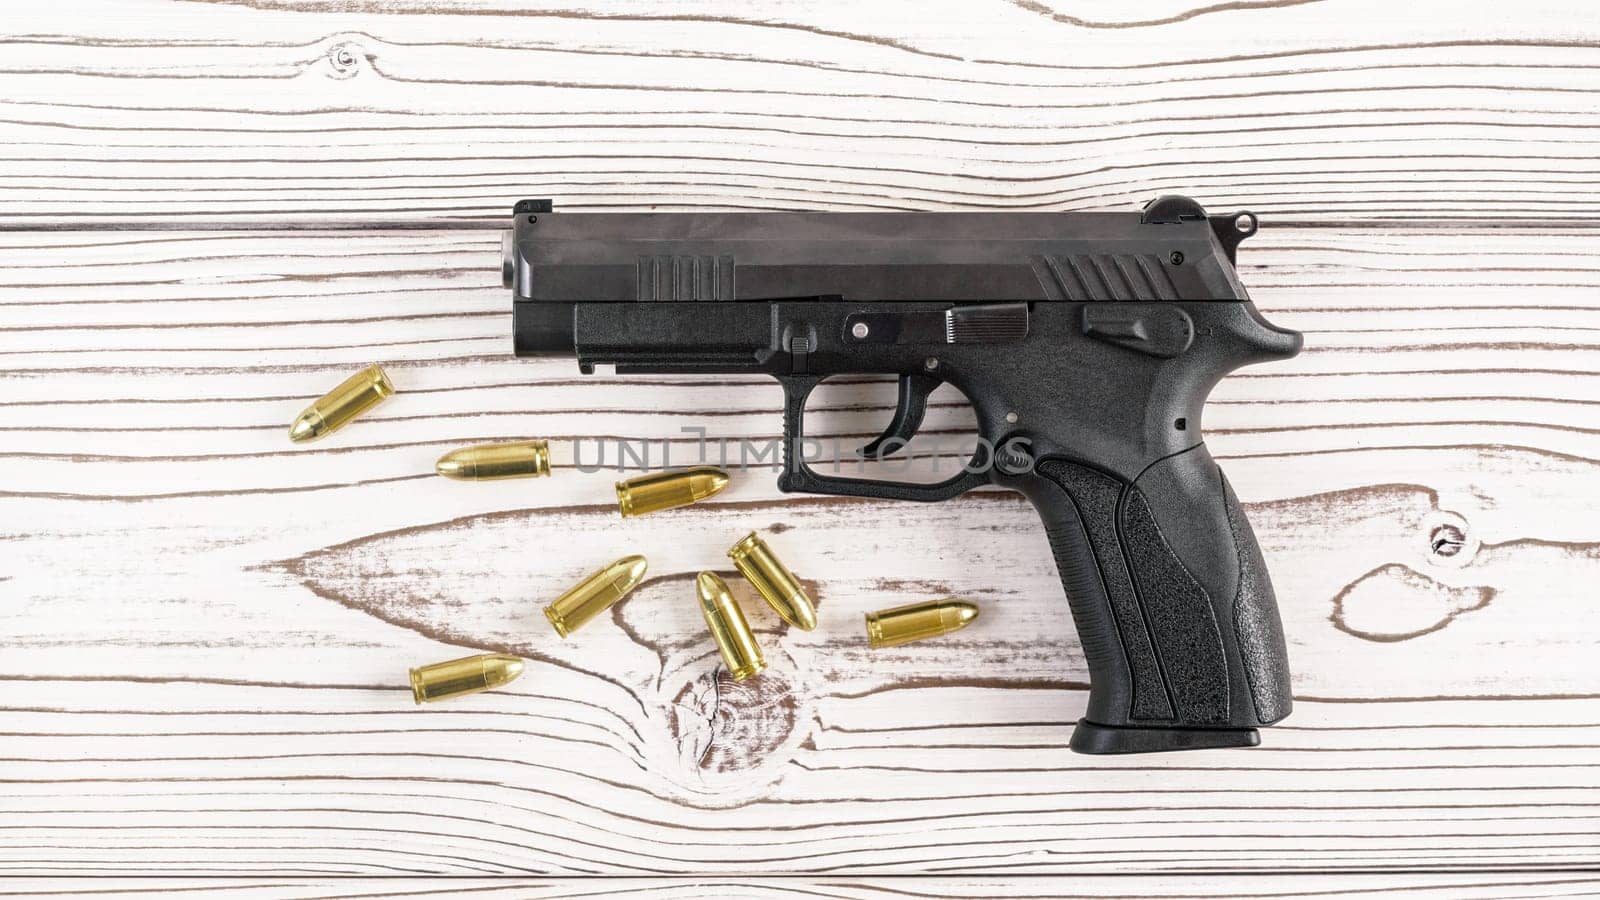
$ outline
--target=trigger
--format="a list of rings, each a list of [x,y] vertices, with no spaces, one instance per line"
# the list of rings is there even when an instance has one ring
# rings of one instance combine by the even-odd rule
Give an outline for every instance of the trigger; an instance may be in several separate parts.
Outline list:
[[[861,457],[877,459],[903,449],[919,429],[924,417],[928,396],[942,383],[939,379],[924,375],[914,375],[899,376],[897,406],[894,415],[882,434],[860,449],[858,453]]]

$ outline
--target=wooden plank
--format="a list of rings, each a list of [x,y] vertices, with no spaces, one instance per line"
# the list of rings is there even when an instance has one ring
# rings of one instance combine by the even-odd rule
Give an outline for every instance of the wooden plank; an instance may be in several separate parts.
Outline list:
[[[7,91],[0,101],[0,213],[7,228],[215,223],[474,222],[500,217],[517,196],[557,196],[562,208],[1127,209],[1162,192],[1187,192],[1218,208],[1248,207],[1281,219],[1592,219],[1597,195],[1595,76],[1600,50],[1582,28],[1588,8],[1554,0],[1519,3],[1514,17],[1463,15],[1458,5],[1428,0],[1397,16],[1388,0],[1190,4],[1173,0],[1091,4],[941,0],[806,6],[772,0],[700,7],[604,0],[577,8],[479,0],[225,0],[200,5],[149,0],[66,0],[9,10],[2,28]]]
[[[618,464],[581,472],[569,439],[604,434],[669,441],[680,464],[695,453],[690,428],[757,441],[778,429],[776,387],[749,379],[581,377],[569,363],[509,359],[495,232],[4,234],[0,278],[0,634],[0,870],[14,874],[241,875],[271,896],[279,876],[486,874],[724,876],[733,881],[641,883],[640,893],[796,891],[746,875],[850,875],[836,895],[1060,893],[1048,881],[860,881],[856,876],[1363,870],[1568,870],[1595,866],[1600,700],[1592,686],[1600,539],[1584,485],[1595,483],[1600,258],[1583,228],[1273,228],[1246,245],[1243,274],[1270,319],[1308,331],[1305,355],[1225,380],[1207,413],[1209,440],[1249,508],[1280,591],[1295,670],[1296,714],[1257,750],[1091,760],[1062,749],[1084,702],[1082,660],[1035,517],[1018,497],[993,491],[936,507],[780,496],[767,471],[744,471],[715,503],[624,523],[607,506]],[[755,684],[727,683],[687,594],[687,580],[748,528],[763,528],[820,597],[819,631],[795,634],[748,602],[773,667]],[[537,607],[580,574],[628,549],[649,554],[652,580],[632,599],[564,643],[546,631]],[[466,649],[505,649],[528,657],[531,671],[507,690],[417,711],[407,701],[403,669]],[[946,592],[978,599],[986,615],[956,639],[870,654],[859,633],[862,611]],[[356,365],[386,363],[401,393],[320,445],[292,447],[283,432],[297,409]],[[557,437],[554,478],[494,486],[451,483],[429,474],[438,453],[470,440]],[[823,396],[817,428],[855,442],[889,415],[887,384],[852,380]],[[1592,891],[1589,882],[1478,875],[1429,888],[1453,895]],[[941,395],[928,427],[954,440],[967,422],[959,397]],[[1445,524],[1464,533],[1454,555],[1429,544]]]
[[[634,900],[793,900],[804,897],[837,900],[895,900],[901,898],[1072,900],[1079,898],[1189,898],[1198,896],[1277,897],[1318,900],[1378,894],[1499,900],[1509,897],[1584,897],[1600,893],[1600,879],[1577,874],[1345,874],[1331,875],[1193,875],[1181,877],[1075,876],[1068,880],[1031,877],[852,877],[845,879],[745,878],[585,878],[581,879],[459,878],[448,880],[404,877],[374,878],[190,878],[175,886],[172,880],[105,877],[86,879],[17,878],[0,883],[0,896],[177,895],[190,898],[246,896],[266,900],[305,900],[335,896],[343,898],[401,896],[418,900],[463,896],[533,898],[618,897]]]

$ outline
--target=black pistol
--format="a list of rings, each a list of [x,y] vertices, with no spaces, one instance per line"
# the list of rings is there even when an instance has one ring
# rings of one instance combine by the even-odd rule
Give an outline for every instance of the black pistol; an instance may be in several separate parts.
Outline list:
[[[1251,213],[1211,216],[1191,198],[1164,195],[1133,213],[553,213],[550,200],[519,201],[504,245],[503,280],[514,294],[514,347],[518,356],[574,356],[585,374],[604,364],[629,373],[767,373],[780,380],[785,394],[781,490],[924,501],[945,500],[987,483],[1019,490],[1039,511],[1092,676],[1087,710],[1071,737],[1071,749],[1087,753],[1121,753],[1256,745],[1259,728],[1288,716],[1292,701],[1282,624],[1261,552],[1238,500],[1201,439],[1202,410],[1210,390],[1225,374],[1245,364],[1293,357],[1303,345],[1300,333],[1271,325],[1257,312],[1235,270],[1235,248],[1258,228]],[[885,433],[861,451],[875,458],[904,447],[920,426],[929,393],[942,382],[963,391],[975,410],[981,440],[971,462],[947,481],[911,484],[818,473],[806,460],[803,416],[808,393],[828,375],[890,372],[898,377],[898,407]]]

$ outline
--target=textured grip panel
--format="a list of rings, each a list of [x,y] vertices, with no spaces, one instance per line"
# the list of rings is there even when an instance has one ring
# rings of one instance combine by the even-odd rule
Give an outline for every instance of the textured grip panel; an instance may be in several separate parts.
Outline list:
[[[1075,621],[1083,621],[1076,607],[1096,601],[1110,606],[1110,620],[1129,674],[1132,718],[1169,720],[1173,715],[1173,706],[1150,631],[1146,612],[1141,606],[1117,533],[1116,512],[1125,484],[1109,475],[1056,458],[1039,464],[1039,471],[1063,489],[1075,509],[1078,528],[1056,527],[1050,535],[1058,567],[1074,606]],[[1088,543],[1093,558],[1075,562],[1085,556],[1070,545],[1073,541]],[[1067,567],[1080,568],[1092,564],[1093,570],[1079,573],[1068,584]]]
[[[1168,545],[1145,497],[1135,486],[1127,489],[1120,514],[1124,550],[1139,587],[1139,597],[1150,620],[1179,721],[1188,724],[1223,725],[1229,721],[1228,670],[1222,638],[1210,598]]]
[[[1231,487],[1223,476],[1224,497],[1229,527],[1239,556],[1239,583],[1234,605],[1234,625],[1258,718],[1265,725],[1287,717],[1292,708],[1292,694],[1284,635],[1274,593],[1258,543]]]
[[[1081,646],[1091,673],[1126,667],[1126,656],[1108,605],[1097,601],[1103,594],[1103,583],[1088,545],[1083,539],[1083,527],[1074,515],[1068,523],[1046,526],[1046,535],[1051,545],[1058,572],[1063,584]]]
[[[1025,489],[1041,513],[1084,646],[1091,677],[1089,710],[1073,745],[1087,752],[1130,752],[1198,746],[1239,746],[1255,741],[1251,729],[1284,717],[1290,708],[1288,672],[1276,605],[1261,556],[1242,511],[1203,444],[1154,462],[1134,483],[1070,459],[1049,456],[1038,463]]]

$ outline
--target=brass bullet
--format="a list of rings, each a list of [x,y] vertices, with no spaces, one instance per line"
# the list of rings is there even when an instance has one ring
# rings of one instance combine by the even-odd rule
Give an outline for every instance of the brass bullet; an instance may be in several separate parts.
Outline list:
[[[764,600],[789,624],[804,631],[814,630],[817,624],[814,605],[801,584],[755,531],[738,542],[727,552],[738,570],[752,585]]]
[[[870,646],[875,649],[895,646],[945,634],[961,629],[978,617],[979,609],[975,603],[951,598],[921,602],[866,614],[866,625]]]
[[[762,671],[767,665],[746,619],[723,579],[711,572],[701,572],[697,577],[696,586],[703,616],[730,672],[735,681],[742,681]]]
[[[616,482],[616,492],[622,517],[631,517],[692,504],[713,496],[725,488],[729,480],[725,473],[713,467],[701,466],[651,474]]]
[[[542,440],[477,445],[457,449],[443,455],[436,461],[436,470],[439,475],[456,480],[495,480],[512,478],[546,476],[550,474],[548,443]]]
[[[545,607],[544,613],[560,637],[565,638],[572,632],[623,598],[641,582],[647,568],[647,561],[643,556],[633,555],[619,559],[587,577]]]
[[[487,690],[508,684],[522,674],[525,664],[519,657],[503,654],[482,654],[410,669],[410,680],[415,702],[419,704]]]
[[[379,365],[373,364],[361,370],[305,409],[292,424],[289,433],[291,441],[301,443],[315,440],[338,429],[395,392],[394,386]]]

